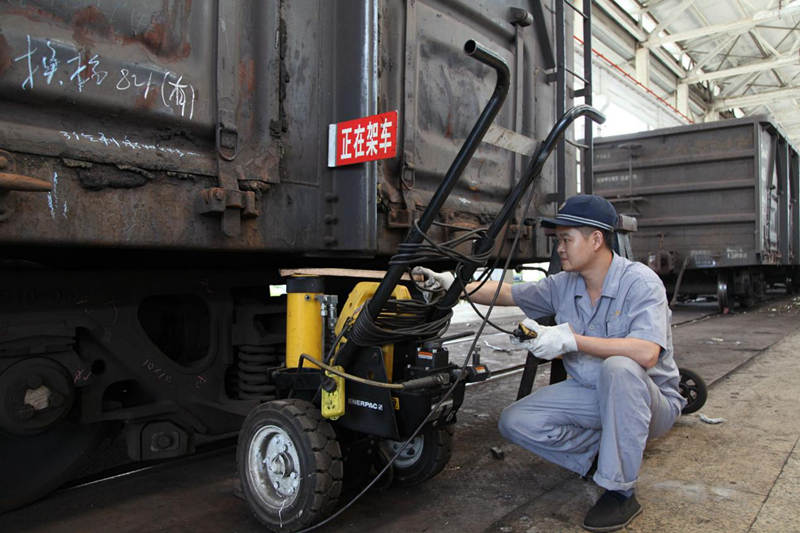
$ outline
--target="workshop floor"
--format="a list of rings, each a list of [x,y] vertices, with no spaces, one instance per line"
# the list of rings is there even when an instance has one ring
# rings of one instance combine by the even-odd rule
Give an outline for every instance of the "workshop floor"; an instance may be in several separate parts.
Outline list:
[[[798,451],[800,387],[800,299],[788,297],[754,311],[705,318],[699,313],[674,331],[679,364],[699,371],[712,384],[707,405],[699,412],[726,421],[713,425],[702,422],[698,413],[682,417],[666,437],[649,443],[637,493],[645,511],[626,529],[630,532],[800,532],[800,455]],[[512,374],[469,388],[456,427],[456,443],[450,463],[438,477],[411,489],[373,490],[320,532],[534,533],[582,531],[580,524],[600,492],[600,488],[501,439],[495,426],[501,410],[516,397],[520,374]],[[31,531],[41,533],[87,531],[150,532],[264,532],[238,496],[233,453],[229,451],[199,460],[183,460],[169,466],[57,493],[38,503],[0,517],[0,532]],[[518,356],[485,346],[485,360]],[[536,380],[539,387],[548,379],[546,370]],[[490,452],[492,446],[502,449],[502,459]]]

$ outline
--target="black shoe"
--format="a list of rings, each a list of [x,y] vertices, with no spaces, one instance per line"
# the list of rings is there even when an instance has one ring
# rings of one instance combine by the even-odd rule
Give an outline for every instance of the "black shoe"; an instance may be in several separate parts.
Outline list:
[[[597,532],[608,532],[620,529],[628,525],[642,510],[640,505],[633,494],[628,499],[616,492],[612,491],[606,491],[589,511],[586,516],[583,525],[586,530]]]

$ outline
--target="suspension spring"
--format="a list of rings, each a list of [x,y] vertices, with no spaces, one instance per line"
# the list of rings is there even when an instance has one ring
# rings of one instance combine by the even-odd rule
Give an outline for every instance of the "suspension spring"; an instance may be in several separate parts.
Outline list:
[[[280,366],[279,352],[276,346],[241,345],[238,349],[237,372],[237,394],[240,399],[274,399],[276,387],[270,382],[270,369]]]

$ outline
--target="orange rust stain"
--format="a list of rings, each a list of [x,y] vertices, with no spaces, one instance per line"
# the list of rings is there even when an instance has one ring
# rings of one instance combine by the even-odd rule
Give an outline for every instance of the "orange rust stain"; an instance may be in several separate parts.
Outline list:
[[[252,94],[255,87],[255,76],[254,59],[248,59],[246,60],[240,61],[238,68],[238,76],[240,85],[242,88],[246,88],[248,94]]]
[[[166,26],[162,23],[154,22],[150,29],[141,36],[141,42],[152,51],[157,53],[161,51],[165,48],[166,32]]]
[[[85,46],[92,46],[94,43],[92,36],[99,36],[108,39],[113,38],[113,29],[103,13],[94,6],[90,6],[76,11],[73,16],[71,23],[74,29],[73,34],[73,39],[78,43]]]
[[[444,137],[447,138],[452,138],[453,134],[452,129],[452,114],[453,113],[449,112],[448,113],[446,124],[446,128],[444,133]]]
[[[188,57],[191,52],[191,45],[187,42],[176,42],[178,37],[174,32],[174,28],[169,28],[164,22],[153,22],[150,28],[144,33],[131,39],[126,39],[125,42],[137,41],[141,42],[151,52],[157,55],[163,59],[180,59]]]

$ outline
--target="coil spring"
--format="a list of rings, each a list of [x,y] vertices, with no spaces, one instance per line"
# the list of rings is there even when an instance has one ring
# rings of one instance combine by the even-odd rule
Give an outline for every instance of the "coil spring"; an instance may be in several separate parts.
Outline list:
[[[270,383],[269,369],[279,366],[279,353],[276,346],[241,345],[238,350],[237,373],[237,394],[240,399],[271,399],[275,397],[276,387]]]

